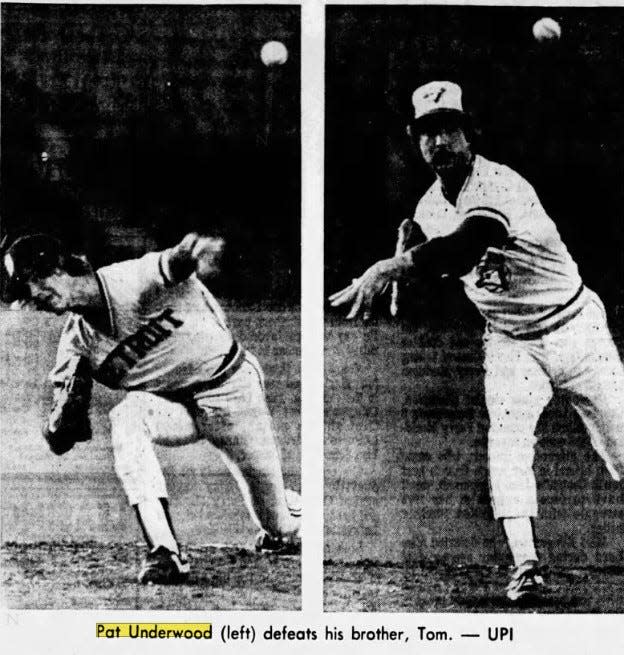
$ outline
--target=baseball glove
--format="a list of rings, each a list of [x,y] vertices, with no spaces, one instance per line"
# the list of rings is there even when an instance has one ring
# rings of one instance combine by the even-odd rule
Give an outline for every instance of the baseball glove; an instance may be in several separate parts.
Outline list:
[[[43,435],[53,453],[61,455],[70,450],[76,442],[90,440],[92,435],[89,415],[92,387],[92,379],[87,359],[83,357],[75,357],[70,360],[64,385],[55,388],[53,406],[47,421],[43,427]]]

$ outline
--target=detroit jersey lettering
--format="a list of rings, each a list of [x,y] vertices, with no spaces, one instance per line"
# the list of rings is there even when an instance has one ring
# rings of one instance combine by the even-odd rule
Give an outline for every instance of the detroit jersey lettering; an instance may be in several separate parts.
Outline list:
[[[477,154],[472,171],[461,190],[454,207],[443,195],[440,181],[436,180],[422,198],[416,209],[414,218],[428,239],[449,235],[469,216],[484,216],[503,222],[510,236],[502,248],[488,248],[479,264],[462,278],[467,296],[493,328],[514,335],[519,335],[548,328],[551,324],[577,312],[587,301],[587,292],[582,289],[582,282],[576,265],[562,241],[555,224],[545,212],[533,187],[520,175],[508,167],[488,160]]]
[[[59,342],[56,365],[49,377],[53,383],[61,383],[70,357],[79,354],[89,359],[95,379],[112,388],[155,392],[175,391],[210,378],[232,346],[233,339],[220,306],[202,283],[194,275],[174,286],[170,284],[163,253],[150,253],[138,259],[121,262],[98,269],[97,274],[108,311],[109,329],[107,333],[97,330],[80,315],[70,314]]]

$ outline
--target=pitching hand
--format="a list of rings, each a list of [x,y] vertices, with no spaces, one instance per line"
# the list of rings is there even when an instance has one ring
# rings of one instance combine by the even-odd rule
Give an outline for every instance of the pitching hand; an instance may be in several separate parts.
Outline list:
[[[171,277],[174,282],[179,282],[187,278],[195,271],[201,272],[214,266],[216,261],[222,253],[224,245],[223,239],[209,236],[202,236],[193,232],[186,235],[179,244],[175,246],[169,251],[168,264]]]
[[[398,272],[398,258],[382,260],[372,266],[359,278],[353,280],[351,285],[329,297],[330,304],[334,307],[353,302],[347,319],[353,319],[361,313],[365,321],[370,319],[372,303],[375,297],[383,293],[390,282],[394,279]]]
[[[196,261],[196,272],[199,278],[203,281],[214,278],[221,273],[222,262],[226,244],[225,240],[220,237],[204,236],[200,237],[193,250],[193,256]]]

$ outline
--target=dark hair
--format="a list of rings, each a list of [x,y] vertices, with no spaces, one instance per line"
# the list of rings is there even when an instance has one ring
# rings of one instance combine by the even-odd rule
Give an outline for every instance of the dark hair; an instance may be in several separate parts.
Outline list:
[[[43,278],[49,276],[57,267],[72,276],[80,276],[90,271],[90,266],[78,256],[71,253],[57,238],[44,234],[32,234],[20,237],[14,240],[8,248],[2,252],[3,262],[5,257],[10,257],[12,265],[12,271],[7,270],[6,263],[3,267],[4,272],[7,276],[3,291],[3,300],[10,303],[14,300],[27,299],[31,296],[27,284],[32,278]]]

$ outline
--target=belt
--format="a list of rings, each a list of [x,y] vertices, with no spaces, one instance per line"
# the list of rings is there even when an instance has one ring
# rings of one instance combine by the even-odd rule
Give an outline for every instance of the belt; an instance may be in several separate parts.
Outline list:
[[[511,338],[519,340],[529,340],[538,339],[549,334],[562,327],[579,314],[585,308],[583,303],[577,309],[570,314],[560,318],[548,326],[544,328],[518,334],[511,333],[506,331],[495,329],[490,327],[491,331],[500,332]],[[542,321],[555,316],[571,306],[581,295],[585,288],[582,283],[576,293],[565,304],[558,307],[544,317]]]
[[[163,395],[172,400],[179,401],[189,400],[189,397],[193,396],[205,391],[216,389],[233,376],[241,367],[245,360],[246,351],[234,340],[232,346],[212,376],[207,380],[194,383],[176,391],[165,393]]]

